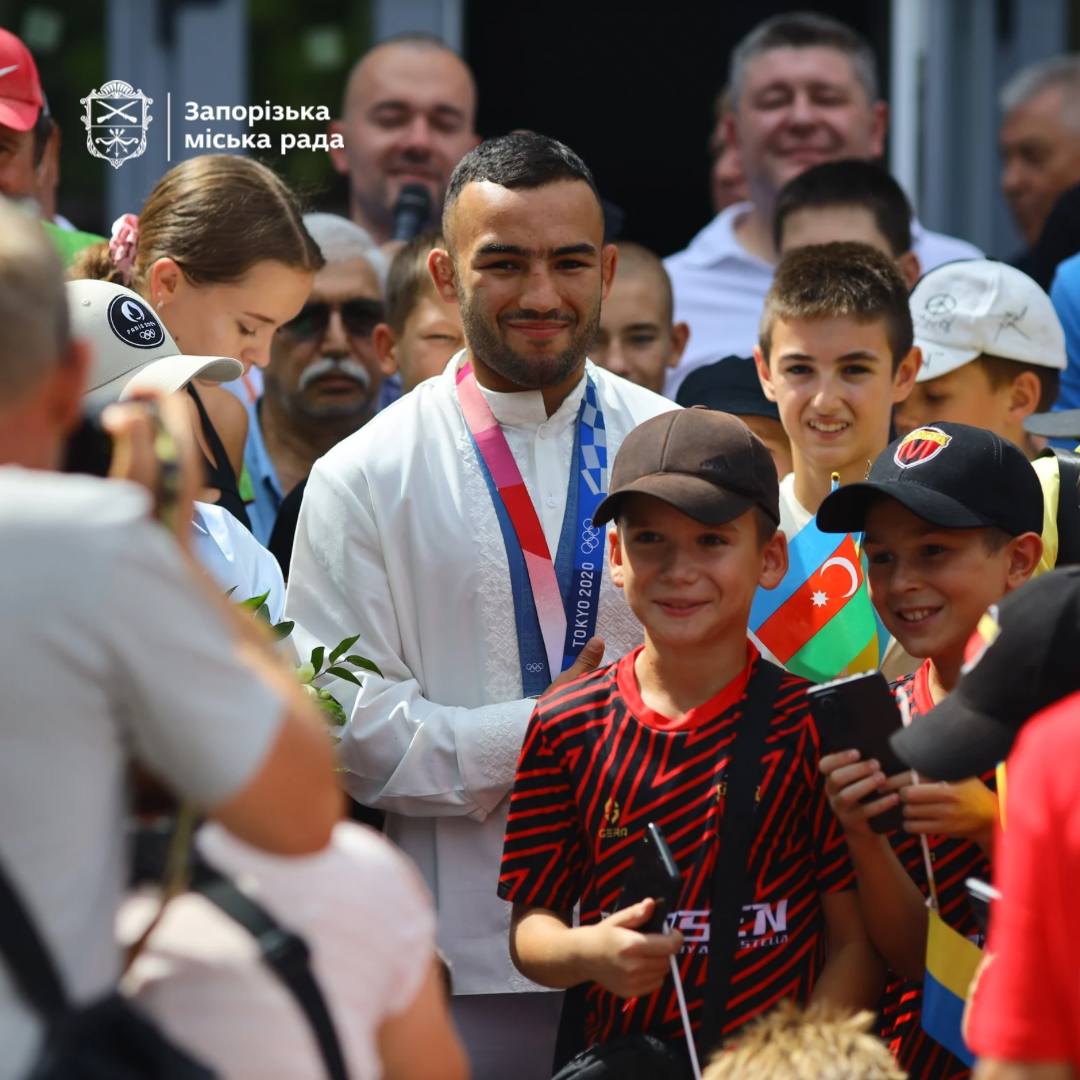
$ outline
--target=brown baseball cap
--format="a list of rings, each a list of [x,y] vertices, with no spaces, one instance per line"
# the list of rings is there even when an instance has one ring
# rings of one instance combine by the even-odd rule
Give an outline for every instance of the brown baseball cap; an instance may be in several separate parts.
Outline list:
[[[716,525],[726,523],[757,505],[774,521],[779,524],[779,499],[777,471],[769,451],[741,420],[730,414],[697,406],[663,413],[642,423],[626,436],[616,456],[612,468],[610,493],[600,504],[592,520],[599,526],[616,517],[621,499],[630,493],[641,493],[661,499],[701,523]]]

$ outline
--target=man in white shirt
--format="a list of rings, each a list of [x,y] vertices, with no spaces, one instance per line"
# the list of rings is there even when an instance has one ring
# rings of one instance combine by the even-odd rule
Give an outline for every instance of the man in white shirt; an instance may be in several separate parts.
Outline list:
[[[440,944],[452,965],[455,1017],[479,1078],[548,1078],[560,999],[517,974],[508,957],[509,906],[496,897],[508,793],[535,696],[550,684],[594,668],[604,649],[612,660],[640,641],[640,627],[602,569],[603,535],[590,524],[589,508],[606,485],[606,467],[629,429],[674,405],[657,395],[597,368],[584,357],[615,270],[616,249],[603,243],[603,217],[592,176],[576,154],[554,140],[527,132],[488,141],[465,156],[451,177],[442,224],[447,248],[432,251],[428,265],[440,297],[459,304],[467,343],[439,377],[424,382],[320,459],[310,474],[298,525],[286,606],[301,648],[359,633],[358,648],[378,664],[382,676],[367,675],[358,694],[342,683],[334,689],[351,713],[339,746],[348,788],[358,801],[387,810],[387,831],[417,862],[437,902]]]
[[[749,200],[727,207],[686,246],[665,261],[675,289],[675,320],[690,323],[690,341],[678,367],[669,374],[664,392],[673,398],[683,378],[695,368],[728,355],[750,356],[757,339],[758,323],[777,259],[773,243],[772,218],[775,199],[785,182],[816,163],[844,158],[880,159],[884,151],[888,107],[878,97],[876,65],[870,45],[852,29],[822,14],[799,12],[775,16],[758,25],[734,48],[730,68],[731,111],[726,116],[728,136],[736,145],[749,190]],[[913,249],[924,271],[956,259],[981,257],[981,251],[965,241],[929,231],[912,220]]]

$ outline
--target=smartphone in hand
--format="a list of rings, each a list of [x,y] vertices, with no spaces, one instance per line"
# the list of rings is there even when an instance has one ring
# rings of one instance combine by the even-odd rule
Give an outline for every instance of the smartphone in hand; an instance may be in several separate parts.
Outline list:
[[[650,897],[655,900],[655,909],[649,920],[637,929],[644,933],[660,933],[664,931],[667,915],[676,908],[681,887],[681,877],[662,830],[657,824],[650,822],[634,850],[632,864],[626,876],[616,909],[621,910]]]
[[[820,684],[807,690],[807,699],[818,728],[823,754],[829,754],[854,749],[858,750],[864,760],[876,759],[887,777],[911,770],[896,755],[889,743],[890,736],[902,727],[901,714],[886,680],[878,670]],[[882,833],[901,828],[903,823],[902,807],[898,806],[868,819],[874,832]],[[865,803],[881,798],[881,793],[873,793],[861,801]]]

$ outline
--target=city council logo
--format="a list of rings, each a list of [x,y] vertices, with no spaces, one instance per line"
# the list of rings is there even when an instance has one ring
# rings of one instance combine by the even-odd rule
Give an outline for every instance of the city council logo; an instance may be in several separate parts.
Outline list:
[[[88,96],[79,100],[87,109],[82,118],[87,131],[87,148],[92,155],[107,161],[115,168],[132,158],[138,157],[145,151],[147,143],[147,128],[152,119],[147,109],[153,100],[126,82],[113,80],[90,92]]]

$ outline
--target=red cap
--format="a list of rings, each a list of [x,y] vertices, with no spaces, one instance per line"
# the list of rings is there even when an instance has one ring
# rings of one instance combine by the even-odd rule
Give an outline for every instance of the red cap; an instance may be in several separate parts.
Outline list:
[[[44,103],[44,98],[36,65],[30,52],[20,39],[10,32],[0,28],[0,124],[22,132],[30,130],[36,123]]]

